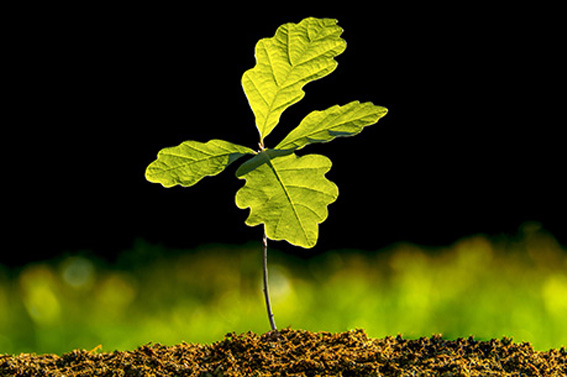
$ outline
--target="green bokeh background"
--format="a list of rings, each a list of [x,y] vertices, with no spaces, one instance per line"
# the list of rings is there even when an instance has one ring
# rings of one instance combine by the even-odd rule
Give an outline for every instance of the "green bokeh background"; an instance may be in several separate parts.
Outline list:
[[[363,327],[372,338],[400,334],[408,338],[440,334],[449,339],[472,336],[478,339],[511,337],[517,342],[528,341],[538,350],[567,346],[567,251],[537,223],[527,223],[513,236],[488,237],[481,235],[469,237],[446,247],[426,248],[410,244],[399,244],[377,251],[338,250],[303,259],[281,253],[273,241],[269,250],[270,285],[276,321],[279,327],[336,332]],[[126,350],[151,342],[172,345],[180,342],[209,343],[219,340],[228,332],[267,332],[269,327],[261,289],[262,255],[260,242],[243,245],[211,245],[192,250],[172,250],[139,241],[129,250],[123,252],[112,262],[101,260],[87,252],[73,252],[53,260],[31,263],[15,270],[0,266],[0,353],[64,353],[76,348],[91,349],[101,344],[103,351]]]

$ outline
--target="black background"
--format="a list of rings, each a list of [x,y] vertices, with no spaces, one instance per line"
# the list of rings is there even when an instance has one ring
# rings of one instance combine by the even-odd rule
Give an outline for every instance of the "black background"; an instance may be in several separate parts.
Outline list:
[[[86,249],[111,257],[132,246],[135,238],[182,249],[209,243],[243,243],[261,240],[262,228],[245,226],[246,212],[235,207],[234,195],[244,182],[234,177],[236,163],[216,177],[208,177],[192,188],[167,188],[145,181],[144,171],[160,149],[190,140],[222,139],[255,148],[259,139],[252,114],[239,82],[243,72],[254,66],[254,47],[259,38],[272,37],[279,25],[311,16],[337,18],[349,47],[338,57],[339,67],[329,76],[305,86],[306,98],[283,113],[280,123],[265,143],[273,146],[309,112],[356,100],[369,101],[389,108],[389,115],[357,136],[305,148],[302,153],[321,153],[331,158],[334,168],[326,175],[340,187],[339,200],[329,207],[329,218],[320,227],[319,243],[309,254],[336,248],[377,249],[402,240],[425,245],[445,245],[471,234],[515,234],[524,221],[537,221],[566,245],[564,117],[558,115],[564,88],[559,82],[560,43],[555,9],[457,6],[448,8],[347,4],[317,8],[282,6],[260,11],[211,3],[187,8],[130,6],[102,8],[27,9],[18,14],[9,35],[9,98],[3,130],[4,196],[4,247],[0,263],[19,263]],[[291,252],[305,252],[281,242],[276,246]]]

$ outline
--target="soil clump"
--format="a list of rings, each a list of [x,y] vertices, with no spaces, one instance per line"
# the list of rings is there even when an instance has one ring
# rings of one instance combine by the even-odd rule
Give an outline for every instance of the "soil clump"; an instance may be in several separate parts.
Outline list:
[[[173,346],[146,344],[132,351],[104,352],[77,350],[61,355],[40,354],[0,355],[0,376],[73,376],[77,377],[90,376],[116,377],[147,376],[153,377],[170,376],[211,377],[218,376],[289,376],[305,377],[328,376],[444,376],[567,376],[567,350],[563,348],[542,352],[533,350],[529,343],[515,343],[509,338],[481,341],[471,338],[460,338],[456,340],[446,340],[439,336],[409,340],[399,336],[380,339],[369,338],[363,330],[334,333],[284,329],[280,331],[257,335],[250,332],[243,334],[228,333],[223,340],[206,345],[184,343]]]

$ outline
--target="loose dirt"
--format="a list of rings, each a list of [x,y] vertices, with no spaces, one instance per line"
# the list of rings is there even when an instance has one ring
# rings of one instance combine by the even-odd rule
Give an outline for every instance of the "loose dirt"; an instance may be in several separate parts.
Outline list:
[[[565,348],[543,352],[534,351],[529,343],[518,344],[507,338],[484,341],[478,341],[472,338],[452,340],[444,340],[439,336],[409,340],[399,336],[380,339],[369,338],[363,330],[340,333],[314,332],[287,329],[276,332],[272,332],[261,335],[251,333],[241,334],[228,333],[223,340],[209,345],[189,344],[184,343],[170,347],[157,344],[144,345],[133,351],[104,352],[77,350],[61,355],[45,355],[21,354],[17,356],[0,355],[0,376],[120,376],[124,377],[135,376],[289,376],[305,377],[326,376],[488,376],[567,376],[567,352]]]

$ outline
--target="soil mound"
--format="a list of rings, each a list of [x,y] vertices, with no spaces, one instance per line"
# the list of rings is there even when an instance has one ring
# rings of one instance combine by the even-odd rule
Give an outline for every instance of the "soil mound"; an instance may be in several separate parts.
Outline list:
[[[543,352],[534,351],[529,343],[517,344],[506,338],[487,341],[478,341],[472,338],[453,340],[444,340],[439,336],[409,340],[399,336],[380,339],[370,339],[362,329],[338,334],[285,329],[280,331],[257,335],[253,333],[240,334],[230,333],[222,340],[209,345],[189,344],[184,343],[170,347],[157,344],[148,344],[131,351],[98,352],[76,350],[61,356],[24,354],[16,356],[0,355],[0,376],[156,376],[300,376],[304,377],[327,376],[536,376],[567,376],[567,352],[565,348]]]

